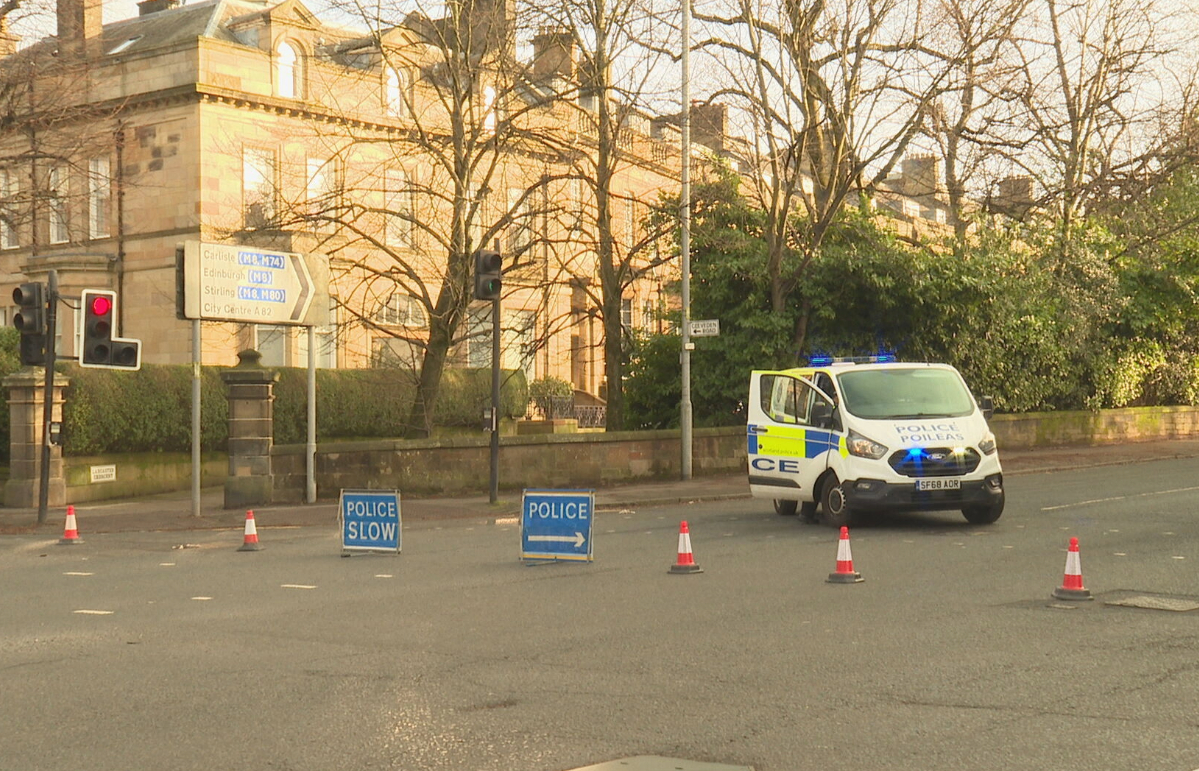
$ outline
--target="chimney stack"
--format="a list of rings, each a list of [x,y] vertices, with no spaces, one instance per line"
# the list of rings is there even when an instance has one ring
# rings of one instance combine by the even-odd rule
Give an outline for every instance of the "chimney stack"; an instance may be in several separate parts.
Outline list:
[[[569,82],[574,81],[576,74],[576,50],[574,37],[570,32],[557,28],[549,27],[541,29],[533,39],[533,78],[538,81],[547,81],[556,77]]]
[[[9,56],[16,53],[20,37],[11,32],[9,28],[7,18],[0,18],[0,58]]]
[[[79,56],[86,56],[89,47],[99,41],[102,30],[102,0],[57,0],[57,30],[58,46],[60,54]]]
[[[170,10],[178,7],[182,4],[181,0],[143,0],[137,4],[140,17],[166,10]]]

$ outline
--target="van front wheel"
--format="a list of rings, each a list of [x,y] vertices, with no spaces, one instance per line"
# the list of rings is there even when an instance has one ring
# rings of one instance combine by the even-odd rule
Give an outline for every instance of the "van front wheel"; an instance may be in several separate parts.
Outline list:
[[[825,480],[822,488],[821,501],[821,518],[823,523],[829,526],[836,527],[849,526],[854,514],[847,504],[840,482],[835,475],[831,474]]]
[[[794,516],[797,511],[798,502],[794,500],[773,499],[775,513],[782,516]]]
[[[1001,498],[998,502],[990,505],[982,505],[966,507],[961,511],[968,523],[981,525],[993,523],[999,519],[1004,509],[1004,500]]]

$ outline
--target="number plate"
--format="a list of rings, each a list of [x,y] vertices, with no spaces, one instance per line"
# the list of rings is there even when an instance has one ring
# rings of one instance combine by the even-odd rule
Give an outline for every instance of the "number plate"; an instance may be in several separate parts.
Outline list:
[[[931,479],[920,479],[916,480],[916,491],[956,490],[960,489],[960,480],[955,478],[948,479],[936,478]]]

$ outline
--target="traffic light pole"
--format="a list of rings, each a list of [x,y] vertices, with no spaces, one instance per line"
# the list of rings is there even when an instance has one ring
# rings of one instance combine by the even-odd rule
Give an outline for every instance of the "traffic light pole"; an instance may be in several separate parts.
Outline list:
[[[50,270],[48,277],[47,298],[45,367],[42,442],[39,487],[38,524],[44,524],[47,519],[48,510],[51,446],[50,442],[54,395],[54,375],[56,359],[56,324],[58,296],[58,279],[56,270]]]
[[[492,361],[491,384],[491,422],[489,490],[489,501],[493,504],[498,501],[500,403],[500,342],[501,326],[500,322],[501,302],[498,295],[492,300]]]

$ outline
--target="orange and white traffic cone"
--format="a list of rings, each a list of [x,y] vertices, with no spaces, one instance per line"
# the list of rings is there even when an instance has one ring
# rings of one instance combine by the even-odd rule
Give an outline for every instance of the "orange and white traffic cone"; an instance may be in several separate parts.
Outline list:
[[[695,563],[691,545],[688,525],[686,521],[682,521],[680,525],[677,562],[670,567],[669,573],[687,574],[703,572],[701,568]]]
[[[253,511],[248,509],[245,523],[244,540],[243,544],[237,551],[257,551],[261,549],[258,539]]]
[[[75,511],[73,506],[68,506],[67,509],[64,533],[63,537],[59,540],[59,545],[75,545],[82,542],[79,536],[77,526]]]
[[[843,526],[841,529],[837,555],[836,570],[828,575],[827,582],[836,583],[856,583],[864,581],[860,574],[854,571],[849,538],[848,527]]]
[[[1069,544],[1062,587],[1053,590],[1053,596],[1058,599],[1065,600],[1092,600],[1093,596],[1089,590],[1085,588],[1082,576],[1078,537],[1071,537]]]

